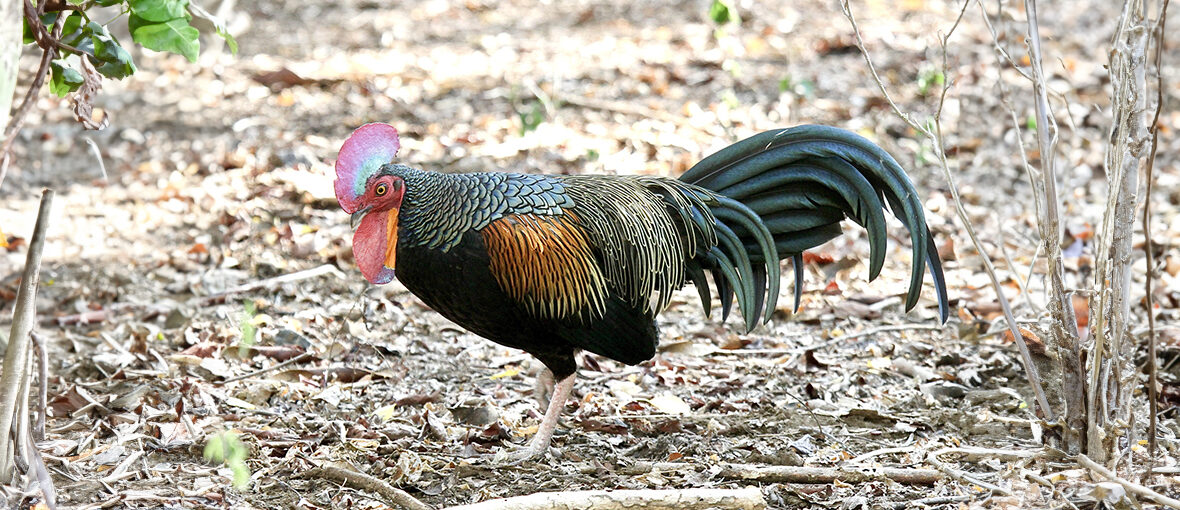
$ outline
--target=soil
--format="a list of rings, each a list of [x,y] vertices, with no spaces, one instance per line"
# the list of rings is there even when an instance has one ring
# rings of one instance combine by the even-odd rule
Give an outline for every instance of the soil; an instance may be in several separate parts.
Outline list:
[[[0,326],[7,325],[41,186],[58,190],[44,259],[37,331],[48,349],[48,418],[40,447],[62,506],[73,508],[386,508],[380,495],[305,474],[324,463],[367,473],[438,507],[546,491],[759,487],[772,508],[1039,508],[1124,504],[1067,459],[1040,455],[1042,441],[1061,433],[1038,418],[1015,344],[1004,338],[992,287],[959,221],[931,144],[895,115],[873,81],[847,22],[834,2],[738,2],[741,23],[717,27],[705,2],[340,1],[242,2],[228,19],[242,49],[236,56],[206,39],[198,63],[151,52],[135,52],[138,74],[106,85],[96,103],[112,120],[104,132],[82,132],[60,100],[44,94],[28,121],[3,188],[0,226]],[[746,335],[738,318],[704,317],[694,289],[681,291],[660,318],[663,342],[655,360],[633,367],[585,354],[574,391],[548,456],[514,466],[492,467],[486,457],[527,441],[541,416],[532,383],[540,366],[528,356],[469,334],[429,310],[400,285],[368,286],[352,262],[349,220],[336,204],[331,185],[336,150],[353,128],[372,121],[390,122],[402,133],[401,161],[427,169],[678,175],[701,158],[738,139],[768,129],[805,123],[841,126],[871,138],[899,158],[920,190],[947,269],[954,313],[940,326],[931,285],[914,311],[901,310],[909,273],[908,235],[895,222],[885,270],[875,282],[867,282],[867,239],[855,224],[809,259],[802,310],[792,314],[789,271],[774,321]],[[924,125],[938,110],[942,79],[951,83],[940,118],[964,205],[1022,319],[1035,324],[1045,310],[1044,262],[1019,141],[1036,151],[1031,85],[998,56],[977,4],[969,5],[947,48],[945,73],[938,37],[954,25],[960,4],[919,1],[855,3],[853,9],[881,78],[900,108]],[[1103,154],[1110,119],[1107,53],[1118,10],[1097,0],[1047,8],[1041,20],[1060,141],[1069,286],[1089,287],[1092,243],[1106,200]],[[1155,288],[1164,361],[1177,359],[1176,317],[1180,307],[1177,139],[1178,64],[1165,56],[1165,99],[1154,202],[1160,276]],[[806,484],[736,479],[724,471],[727,465],[947,469],[933,486],[887,480]],[[1160,465],[1174,469],[1146,483],[1176,498],[1177,368],[1164,371]],[[249,480],[235,488],[233,469],[202,457],[207,443],[229,431],[245,445]],[[987,4],[1001,46],[1024,67],[1024,12]],[[1128,439],[1123,467],[1144,465],[1146,450]],[[1134,330],[1146,326],[1146,309],[1136,300]],[[1135,288],[1142,290],[1146,264],[1138,260]],[[272,279],[302,271],[315,274],[284,283]],[[89,139],[106,167],[102,177]]]

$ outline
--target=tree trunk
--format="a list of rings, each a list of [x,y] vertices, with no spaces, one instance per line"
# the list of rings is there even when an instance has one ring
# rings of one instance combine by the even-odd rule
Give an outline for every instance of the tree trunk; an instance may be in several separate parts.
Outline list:
[[[1096,283],[1099,291],[1092,305],[1092,330],[1094,341],[1088,354],[1090,389],[1088,406],[1087,455],[1100,464],[1111,465],[1121,449],[1133,442],[1135,430],[1131,407],[1131,397],[1136,384],[1135,345],[1130,333],[1131,281],[1135,212],[1139,204],[1138,194],[1140,162],[1149,139],[1146,106],[1146,49],[1151,36],[1140,2],[1127,1],[1113,43],[1110,67],[1113,118],[1105,164],[1110,191],[1096,250]]]
[[[22,25],[23,9],[20,0],[0,0],[0,134],[7,127],[10,117],[10,111],[16,87],[18,66],[22,46]]]

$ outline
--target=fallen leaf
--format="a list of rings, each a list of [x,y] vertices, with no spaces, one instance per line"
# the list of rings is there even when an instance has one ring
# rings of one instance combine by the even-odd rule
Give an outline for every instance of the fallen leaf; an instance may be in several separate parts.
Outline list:
[[[833,263],[835,260],[832,255],[825,253],[816,253],[809,251],[803,251],[802,257],[805,264],[815,264],[824,265]]]
[[[680,415],[691,414],[692,410],[690,406],[677,396],[667,392],[665,392],[649,400],[650,404],[663,413]]]

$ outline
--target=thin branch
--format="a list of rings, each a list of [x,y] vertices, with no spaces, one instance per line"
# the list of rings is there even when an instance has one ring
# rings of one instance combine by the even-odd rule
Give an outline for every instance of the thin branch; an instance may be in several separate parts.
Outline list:
[[[277,276],[241,285],[222,292],[191,299],[189,304],[203,305],[213,303],[240,294],[256,290],[330,274],[342,275],[334,265],[325,264],[318,267]]]
[[[767,507],[760,489],[753,487],[739,489],[694,488],[655,490],[603,490],[556,492],[545,492],[511,498],[490,500],[475,504],[449,507],[445,510],[619,510],[639,508],[651,510],[702,510],[715,509],[760,510]]]
[[[1162,56],[1165,43],[1165,34],[1166,14],[1169,0],[1163,0],[1155,32],[1155,43],[1154,62],[1157,81],[1157,103],[1150,129],[1152,136],[1150,153],[1146,163],[1145,171],[1146,187],[1144,200],[1143,221],[1147,274],[1145,281],[1146,300],[1149,334],[1148,339],[1149,408],[1150,412],[1148,433],[1149,451],[1148,476],[1150,476],[1156,458],[1158,443],[1157,421],[1158,423],[1158,343],[1155,328],[1153,289],[1154,251],[1151,232],[1151,197],[1153,185],[1153,169],[1158,147],[1159,121],[1164,102],[1163,95],[1164,86],[1163,79]]]
[[[315,356],[310,352],[305,352],[297,356],[277,364],[257,370],[253,372],[234,377],[226,380],[213,383],[216,385],[223,385],[254,377],[276,370],[305,361]]]
[[[423,503],[406,492],[391,485],[386,482],[366,474],[343,467],[326,464],[298,474],[301,479],[321,478],[341,483],[354,488],[367,491],[381,495],[392,505],[411,510],[431,510],[430,506]]]
[[[832,483],[838,480],[845,483],[860,483],[878,480],[890,480],[898,483],[920,485],[932,485],[943,479],[943,474],[935,470],[923,469],[894,468],[888,467],[878,468],[826,467],[732,464],[723,466],[717,477],[734,480],[756,481],[767,483],[790,483],[821,484]]]
[[[714,355],[779,355],[798,354],[809,351],[821,349],[852,340],[869,336],[874,336],[884,332],[918,330],[941,330],[943,325],[919,324],[897,324],[870,328],[854,333],[834,337],[820,343],[784,349],[716,349],[707,354]]]
[[[32,345],[37,356],[38,362],[38,393],[36,421],[33,430],[33,441],[38,442],[44,440],[44,433],[46,420],[47,408],[48,374],[48,362],[46,352],[44,339],[37,333],[31,333],[30,337],[32,341]]]
[[[1083,454],[1079,454],[1076,458],[1077,462],[1084,467],[1101,476],[1124,487],[1127,491],[1152,500],[1162,505],[1175,509],[1180,509],[1180,501],[1163,495],[1147,487],[1127,480],[1120,477],[1116,474]]]
[[[977,251],[981,256],[1010,330],[1017,340],[1024,368],[1036,397],[1036,402],[1047,421],[1055,421],[1054,412],[1049,406],[1038,374],[1009,303],[1003,292],[1002,287],[991,260],[975,232],[961,199],[955,179],[950,170],[941,133],[941,110],[952,80],[944,80],[943,89],[934,122],[937,132],[932,131],[913,120],[911,116],[903,111],[893,99],[883,81],[880,77],[865,45],[860,31],[847,0],[840,0],[843,12],[853,28],[856,43],[877,86],[895,114],[916,131],[926,136],[933,144],[955,205],[957,214]],[[946,68],[946,44],[953,33],[953,29],[941,38],[944,75]],[[957,26],[971,0],[966,0],[953,27]]]
[[[0,483],[11,481],[14,456],[20,454],[12,449],[20,443],[8,435],[18,414],[27,420],[27,412],[23,409],[17,410],[21,382],[26,376],[29,347],[29,335],[36,317],[35,297],[40,275],[41,257],[44,248],[54,194],[53,190],[45,189],[42,195],[39,211],[31,238],[14,309],[8,344],[4,359],[4,369],[0,377]]]

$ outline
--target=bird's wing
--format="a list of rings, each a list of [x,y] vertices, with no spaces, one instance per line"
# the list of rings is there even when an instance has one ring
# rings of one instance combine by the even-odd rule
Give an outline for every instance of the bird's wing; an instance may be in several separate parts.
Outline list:
[[[538,318],[558,320],[575,319],[583,323],[602,318],[605,312],[608,291],[606,281],[586,232],[578,223],[575,213],[568,211],[561,215],[516,214],[505,215],[479,230],[489,255],[491,272],[503,291]]]

